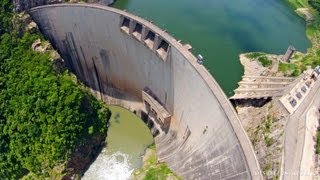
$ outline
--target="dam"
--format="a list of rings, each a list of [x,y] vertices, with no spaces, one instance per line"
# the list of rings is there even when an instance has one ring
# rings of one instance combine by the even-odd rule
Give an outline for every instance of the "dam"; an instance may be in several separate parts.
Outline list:
[[[78,79],[88,86],[97,97],[106,103],[122,106],[136,113],[147,123],[153,133],[158,153],[159,161],[165,162],[174,172],[185,179],[262,179],[262,174],[252,146],[231,104],[215,80],[203,66],[197,63],[196,57],[182,44],[167,33],[146,20],[121,10],[99,5],[79,4],[58,4],[32,8],[29,12],[45,36],[60,53],[69,69],[77,75]]]

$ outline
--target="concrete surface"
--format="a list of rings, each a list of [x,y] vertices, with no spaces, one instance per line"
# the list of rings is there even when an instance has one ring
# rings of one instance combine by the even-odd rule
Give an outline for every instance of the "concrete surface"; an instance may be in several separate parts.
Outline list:
[[[300,166],[300,172],[302,172],[300,175],[300,180],[311,180],[316,178],[320,178],[320,176],[316,177],[315,166],[315,148],[311,148],[316,146],[316,140],[315,142],[318,126],[319,128],[319,114],[318,109],[317,107],[313,107],[311,108],[310,108],[306,115],[306,118],[304,130],[304,142],[302,156]]]
[[[305,97],[307,97],[308,94],[315,84],[315,83],[314,79],[311,78],[311,74],[312,70],[310,70],[311,72],[309,73],[305,72],[298,77],[296,81],[291,84],[294,87],[290,87],[290,89],[287,89],[283,96],[280,99],[280,101],[289,113],[291,114],[299,108],[300,104],[304,101]],[[295,102],[295,104],[291,104],[291,100]],[[314,75],[317,76],[319,75]],[[319,77],[318,80],[320,77],[320,75]]]
[[[293,82],[295,78],[280,77],[264,76],[260,76],[244,75],[241,81],[237,84],[239,84],[238,88],[234,90],[235,94],[231,97],[228,99],[232,100],[251,99],[256,99],[269,98],[277,96],[282,96],[287,86]]]
[[[288,118],[285,128],[284,148],[282,161],[281,179],[290,180],[302,179],[308,177],[314,178],[313,175],[315,173],[301,171],[301,164],[303,156],[303,149],[309,146],[305,142],[306,125],[308,120],[307,115],[308,111],[314,107],[320,107],[320,77],[318,80],[314,82],[310,89],[308,94],[305,97],[302,102],[300,102],[297,108],[292,113]],[[312,146],[308,148],[313,148]]]
[[[210,74],[202,65],[198,64],[196,58],[181,44],[168,34],[149,22],[143,19],[123,11],[109,7],[99,5],[77,4],[60,4],[32,8],[30,13],[40,29],[62,56],[70,70],[74,72],[81,81],[88,86],[97,97],[108,103],[114,103],[136,111],[143,111],[142,90],[147,87],[154,93],[157,99],[172,116],[168,132],[159,134],[155,139],[159,160],[166,162],[171,169],[185,179],[262,179],[260,168],[250,142],[232,106],[218,84]],[[137,32],[137,24],[143,28]],[[154,36],[150,35],[150,31],[154,33]]]

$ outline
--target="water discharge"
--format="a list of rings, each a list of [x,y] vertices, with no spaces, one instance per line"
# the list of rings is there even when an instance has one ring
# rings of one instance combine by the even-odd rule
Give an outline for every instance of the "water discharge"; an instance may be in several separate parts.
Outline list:
[[[194,1],[194,0],[177,1],[164,0],[160,1],[156,0],[117,0],[114,6],[121,9],[126,9],[149,20],[153,20],[155,24],[169,31],[173,36],[186,42],[192,44],[194,54],[201,54],[206,58],[205,65],[210,71],[229,97],[232,91],[241,77],[243,71],[237,56],[241,53],[252,51],[261,51],[279,54],[283,53],[290,44],[294,45],[299,51],[306,51],[306,48],[310,45],[305,34],[305,22],[295,14],[285,1],[281,0],[239,0],[235,1],[207,0]],[[148,129],[141,120],[128,111],[121,108],[112,106],[112,115],[107,140],[108,145],[102,152],[84,175],[83,179],[91,180],[95,179],[120,180],[129,178],[133,170],[141,166],[141,158],[147,146],[153,143],[152,137]]]
[[[109,155],[111,154],[106,153],[106,150],[103,150],[95,161],[90,167],[88,171],[87,171],[82,179],[85,180],[98,180],[96,179],[103,180],[122,180],[129,179],[130,176],[133,171],[133,169],[130,165],[129,159],[129,155],[123,153],[119,151],[114,153],[114,154]]]
[[[83,178],[85,180],[123,180],[129,178],[134,169],[141,167],[142,163],[142,157],[144,154],[146,148],[153,143],[153,138],[148,128],[142,120],[141,120],[131,112],[127,110],[120,107],[114,106],[109,106],[110,111],[111,109],[112,115],[110,121],[110,125],[108,131],[107,141],[107,145],[102,151],[97,158],[90,167],[85,174]]]

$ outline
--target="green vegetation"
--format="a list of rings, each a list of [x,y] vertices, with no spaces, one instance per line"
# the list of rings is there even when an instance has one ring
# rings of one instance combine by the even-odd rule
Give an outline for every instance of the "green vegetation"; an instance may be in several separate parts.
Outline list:
[[[320,12],[320,0],[310,0],[308,1],[311,6],[319,12]]]
[[[299,8],[306,7],[308,4],[308,0],[288,0],[289,2],[293,7],[293,8],[297,9],[295,8]]]
[[[166,165],[166,164],[158,162],[156,152],[154,144],[153,146],[149,147],[146,152],[146,158],[144,161],[143,167],[142,168],[135,171],[132,176],[133,179],[156,180],[167,180],[165,179],[178,180],[182,178],[177,177]]]
[[[295,9],[300,8],[307,8],[308,12],[312,15],[314,19],[312,22],[308,22],[307,25],[307,30],[306,30],[308,38],[309,38],[312,44],[312,47],[308,49],[307,53],[303,55],[295,56],[293,58],[294,63],[288,63],[287,65],[283,65],[279,66],[279,70],[286,73],[288,75],[297,76],[307,68],[307,66],[311,66],[313,68],[318,65],[320,64],[320,18],[319,14],[320,10],[320,1],[318,0],[288,0],[289,2]],[[304,17],[301,13],[297,13],[300,15]]]
[[[259,125],[254,129],[250,128],[247,130],[249,134],[251,141],[253,144],[253,146],[256,146],[261,140],[262,138],[264,141],[266,146],[268,147],[272,146],[273,143],[274,145],[274,140],[270,135],[272,129],[273,123],[276,120],[273,116],[269,115],[265,118],[265,121]]]
[[[255,59],[263,55],[266,55],[266,53],[260,52],[250,52],[252,53],[248,53],[247,52],[246,57],[250,59]]]
[[[263,128],[262,126],[263,130],[264,140],[267,147],[270,147],[274,142],[273,138],[271,137],[270,136],[272,125],[272,124],[274,120],[273,120],[274,118],[272,116],[268,115],[264,123],[263,124]]]
[[[272,65],[272,61],[270,60],[264,55],[264,56],[257,57],[259,58],[257,59],[260,63],[261,61],[261,63],[264,67],[268,67],[268,66]]]
[[[12,26],[11,22],[12,12],[11,12],[13,7],[10,1],[11,0],[1,0],[0,15],[0,35],[4,33],[9,31],[10,30]]]
[[[318,129],[317,134],[317,142],[316,145],[317,143],[316,148],[316,154],[320,154],[320,129]]]
[[[145,177],[144,176],[144,180],[153,180],[162,179],[166,179],[167,175],[171,173],[171,171],[165,164],[161,164],[156,167],[153,167],[148,170]]]
[[[277,120],[274,116],[269,114],[264,120],[264,121],[255,128],[254,129],[252,128],[248,129],[248,133],[252,143],[255,148],[263,148],[260,146],[263,146],[264,151],[263,158],[263,162],[260,162],[261,167],[263,175],[268,179],[278,179],[279,174],[280,174],[278,169],[280,165],[280,163],[274,160],[274,147],[272,149],[271,146],[277,146],[273,144],[275,144],[276,139],[274,139],[272,134],[270,133],[274,132],[275,128],[275,124],[274,124]],[[282,150],[276,150],[279,152]],[[270,109],[272,106],[271,104]]]
[[[267,58],[266,53],[258,52],[250,52],[252,53],[247,53],[245,56],[250,59],[259,61],[262,65],[264,67],[270,67],[268,66],[272,65],[272,61]]]
[[[291,76],[298,76],[301,72],[301,71],[297,65],[293,63],[284,63],[280,62],[278,67],[278,71],[282,72],[286,75]]]
[[[41,38],[38,34],[33,34],[21,31],[18,24],[13,24],[15,17],[14,13],[11,12],[13,8],[10,0],[2,0],[0,10],[0,126],[0,177],[7,179],[17,179],[29,174],[33,174],[28,178],[39,179],[43,179],[55,174],[53,171],[61,168],[60,172],[64,171],[66,163],[70,160],[70,156],[77,147],[83,144],[86,140],[95,136],[101,136],[106,133],[108,120],[110,116],[110,111],[83,90],[74,82],[74,78],[66,71],[61,72],[57,74],[54,69],[54,64],[50,59],[49,55],[33,52],[30,47],[34,40]]]
[[[320,64],[320,17],[319,13],[320,9],[320,0],[287,0],[294,9],[301,8],[307,8],[304,10],[308,11],[308,14],[311,14],[314,20],[307,23],[307,28],[306,33],[312,44],[312,47],[308,49],[307,54],[297,53],[292,57],[292,63],[284,63],[280,62],[279,65],[278,70],[283,73],[287,76],[297,76],[303,72],[309,66],[313,68]],[[257,52],[247,53],[246,56],[247,58],[257,60],[265,67],[271,66],[272,61],[268,60],[265,53]],[[295,11],[302,17],[306,18],[306,16],[301,12]]]

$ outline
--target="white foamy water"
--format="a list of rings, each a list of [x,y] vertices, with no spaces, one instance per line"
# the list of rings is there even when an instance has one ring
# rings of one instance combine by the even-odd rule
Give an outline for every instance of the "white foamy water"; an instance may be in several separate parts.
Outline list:
[[[115,106],[108,106],[112,113],[110,120],[110,125],[108,129],[107,144],[97,158],[91,165],[82,178],[84,180],[125,180],[129,179],[134,170],[142,166],[142,160],[141,156],[144,152],[147,146],[153,143],[153,139],[149,129],[137,116],[129,111],[119,107]]]
[[[130,166],[129,159],[128,155],[118,151],[112,154],[111,155],[103,151],[99,155],[92,165],[91,165],[82,178],[84,180],[125,180],[129,179],[130,176],[134,169],[133,170]]]

